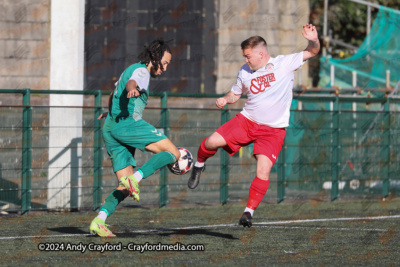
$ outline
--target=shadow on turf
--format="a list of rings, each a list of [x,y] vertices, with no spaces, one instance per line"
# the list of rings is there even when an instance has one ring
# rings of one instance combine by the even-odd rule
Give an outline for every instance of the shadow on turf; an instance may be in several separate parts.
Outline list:
[[[83,231],[80,229],[76,227],[58,227],[54,228],[46,228],[50,231],[59,232],[59,233],[68,234],[89,234],[89,232],[87,231]]]
[[[129,238],[150,236],[154,236],[169,237],[179,235],[183,236],[196,235],[206,235],[221,238],[234,240],[239,238],[233,236],[230,234],[224,234],[207,230],[201,229],[183,229],[175,230],[165,229],[161,229],[156,231],[147,233],[116,233],[117,237],[120,238]],[[164,233],[167,232],[169,233]]]
[[[185,236],[192,235],[206,235],[221,238],[234,240],[235,239],[239,239],[229,234],[224,234],[207,230],[201,229],[178,229],[174,230],[166,229],[160,229],[153,232],[145,233],[116,233],[118,238],[130,238],[142,236],[154,236],[169,237],[177,235]],[[48,228],[48,230],[65,234],[89,234],[89,231],[83,231],[79,228],[75,227],[57,227],[55,228]],[[163,232],[170,232],[168,233],[161,233]]]

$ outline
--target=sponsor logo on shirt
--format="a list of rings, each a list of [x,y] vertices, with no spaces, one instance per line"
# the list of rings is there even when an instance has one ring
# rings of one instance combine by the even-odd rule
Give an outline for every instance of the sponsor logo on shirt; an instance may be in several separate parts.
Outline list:
[[[265,75],[257,77],[251,80],[250,90],[253,94],[257,94],[261,92],[264,92],[266,88],[271,86],[270,83],[271,82],[275,81],[275,78],[274,73],[270,73]]]

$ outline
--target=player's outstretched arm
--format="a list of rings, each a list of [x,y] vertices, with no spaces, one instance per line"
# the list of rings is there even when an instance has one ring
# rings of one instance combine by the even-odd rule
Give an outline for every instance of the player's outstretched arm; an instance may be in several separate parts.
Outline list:
[[[303,61],[307,60],[308,59],[317,55],[320,49],[320,43],[318,38],[318,34],[316,28],[316,27],[311,24],[307,24],[303,26],[302,35],[303,35],[305,39],[309,40],[308,47],[304,50],[303,55]]]
[[[226,94],[226,95],[222,97],[217,99],[216,104],[217,107],[222,109],[226,104],[232,104],[236,102],[240,99],[241,95],[235,94],[231,91],[230,92]]]
[[[139,97],[140,93],[137,89],[138,84],[137,83],[135,80],[129,80],[126,85],[127,94],[127,98]]]

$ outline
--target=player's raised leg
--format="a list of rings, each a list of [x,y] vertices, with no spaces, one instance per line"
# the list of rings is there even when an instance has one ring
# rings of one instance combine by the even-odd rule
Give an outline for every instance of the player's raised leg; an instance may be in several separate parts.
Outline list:
[[[218,149],[218,148],[226,146],[226,142],[224,138],[218,133],[214,132],[211,136],[203,140],[198,150],[196,163],[194,164],[192,172],[188,182],[188,186],[191,190],[197,187],[200,181],[201,174],[205,169],[205,163],[207,159],[215,155]]]
[[[158,169],[167,165],[167,164],[171,164],[177,161],[180,157],[180,153],[178,148],[167,138],[160,141],[150,144],[146,146],[146,150],[147,150],[156,154],[147,162],[143,165],[140,169],[143,173],[145,177],[147,177],[154,173]]]
[[[134,199],[138,201],[139,199],[138,192],[138,184],[141,180],[146,178],[151,175],[157,170],[169,164],[175,163],[180,156],[180,153],[176,146],[167,138],[166,138],[159,141],[148,144],[145,149],[154,153],[156,153],[150,159],[131,176],[126,176],[121,178],[120,184],[124,186],[130,193]]]

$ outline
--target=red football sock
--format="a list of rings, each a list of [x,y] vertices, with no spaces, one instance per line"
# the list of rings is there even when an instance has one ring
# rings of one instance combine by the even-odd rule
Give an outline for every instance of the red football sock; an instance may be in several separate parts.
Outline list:
[[[249,193],[249,197],[247,205],[247,208],[254,210],[258,207],[259,204],[262,200],[268,189],[269,185],[269,180],[263,180],[257,177],[255,177],[250,187]]]
[[[205,146],[206,138],[202,141],[202,142],[198,150],[197,157],[197,161],[203,163],[210,157],[214,156],[216,154],[217,150],[213,151],[211,150],[207,150]]]

